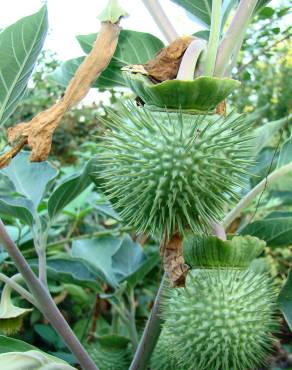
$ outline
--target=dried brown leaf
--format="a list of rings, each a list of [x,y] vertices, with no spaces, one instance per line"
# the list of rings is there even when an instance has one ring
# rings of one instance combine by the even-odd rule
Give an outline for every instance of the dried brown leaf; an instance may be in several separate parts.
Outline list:
[[[77,70],[69,84],[62,99],[50,108],[38,114],[29,123],[21,123],[8,129],[8,139],[10,144],[15,145],[11,150],[0,157],[0,166],[4,167],[9,164],[10,160],[17,154],[26,143],[32,150],[30,158],[31,161],[42,161],[46,160],[50,152],[52,141],[52,136],[66,111],[78,103],[85,97],[94,81],[98,78],[101,73],[108,65],[115,51],[117,44],[120,31],[119,25],[108,22],[103,22],[99,33],[91,51]],[[23,143],[21,147],[19,143]]]
[[[176,39],[166,47],[162,49],[157,53],[155,58],[147,62],[144,66],[150,77],[151,77],[157,81],[162,81],[174,79],[176,78],[181,61],[183,55],[187,48],[194,39],[194,37],[190,36],[184,36]]]

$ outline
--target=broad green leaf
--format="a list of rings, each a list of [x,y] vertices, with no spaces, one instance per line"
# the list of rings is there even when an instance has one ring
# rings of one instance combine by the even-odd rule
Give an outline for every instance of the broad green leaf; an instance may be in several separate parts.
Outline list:
[[[279,157],[277,166],[278,168],[288,164],[288,163],[292,162],[292,137],[291,137],[287,140],[286,140],[282,148],[281,149]]]
[[[281,214],[274,214],[273,218],[268,217],[264,219],[252,222],[243,228],[240,232],[240,234],[245,235],[251,235],[256,236],[260,239],[265,240],[268,246],[272,247],[276,247],[292,245],[292,217],[285,217]]]
[[[127,234],[123,239],[121,246],[113,256],[112,259],[112,267],[117,280],[120,281],[124,280],[130,275],[134,273],[146,260],[146,256],[143,252],[142,247],[137,243],[132,241],[132,240]]]
[[[37,348],[27,343],[17,339],[1,335],[0,336],[0,353],[17,352],[23,352],[31,350],[37,350]]]
[[[65,180],[54,190],[49,198],[48,203],[48,212],[51,219],[52,219],[67,205],[86,189],[90,184],[92,182],[90,177],[91,167],[91,162],[89,161],[81,172],[72,176]]]
[[[289,326],[290,330],[292,330],[292,270],[290,270],[288,277],[279,295],[278,299],[278,303],[281,310],[285,318],[287,323]]]
[[[0,35],[0,124],[4,123],[14,111],[18,103],[24,95],[26,89],[27,83],[42,47],[45,39],[48,27],[47,12],[46,5],[36,13],[30,16],[21,19],[1,32]]]
[[[148,257],[138,269],[130,275],[125,278],[129,287],[134,288],[139,282],[143,281],[144,277],[159,263],[160,259],[159,253],[156,253],[149,257]]]
[[[49,277],[63,283],[76,284],[86,287],[90,287],[91,289],[101,291],[100,285],[99,283],[100,279],[99,275],[95,274],[89,269],[87,265],[82,259],[76,258],[67,255],[65,256],[55,257],[47,259],[47,272]],[[29,262],[34,269],[38,269],[38,262],[35,260]]]
[[[0,214],[5,215],[3,216],[8,216],[19,219],[26,224],[30,226],[34,225],[33,224],[35,210],[34,209],[33,203],[29,200],[25,198],[17,197],[14,198],[10,197],[0,197]]]
[[[153,58],[160,49],[164,47],[162,41],[152,35],[147,33],[128,30],[122,30],[120,34],[117,48],[113,57],[107,69],[105,70],[94,84],[93,87],[105,88],[115,86],[127,86],[124,81],[121,71],[121,69],[124,65],[131,64],[142,64]],[[58,68],[51,76],[51,77],[63,86],[67,86],[68,83],[73,76],[75,72],[84,59],[84,57],[68,60]],[[96,38],[97,34],[76,36],[81,46],[85,53],[89,53]]]
[[[202,23],[205,27],[210,28],[212,7],[212,0],[170,0],[173,2],[181,6],[194,16],[198,21]],[[222,7],[222,19],[223,17],[222,26],[223,27],[232,9],[239,4],[239,0],[223,0]],[[259,0],[256,6],[255,11],[256,12],[268,3],[271,0]]]
[[[6,370],[50,370],[77,370],[62,360],[58,358],[37,350],[30,350],[23,352],[14,352],[4,353],[0,354],[0,359],[1,367]]]
[[[210,28],[211,19],[212,5],[212,0],[170,0],[173,2],[181,6],[194,16],[196,20],[202,23],[205,27]],[[238,2],[238,0],[223,0],[222,6],[223,22],[222,26],[223,26],[231,10]]]
[[[103,236],[98,238],[92,239],[74,240],[72,246],[72,256],[79,258],[87,263],[91,267],[91,271],[103,277],[103,280],[107,281],[110,285],[114,286],[118,286],[118,281],[113,270],[112,263],[112,257],[118,250],[121,246],[123,240],[110,236]]]
[[[12,182],[17,193],[19,193],[26,197],[27,199],[31,200],[36,210],[45,193],[48,183],[57,176],[58,171],[53,166],[46,162],[33,163],[29,161],[29,152],[22,152],[17,155],[11,162],[8,167],[0,171],[0,177],[2,173],[7,176]]]
[[[125,279],[139,269],[146,260],[146,257],[141,247],[138,243],[133,242],[129,236],[125,235],[123,238],[119,238],[111,236],[103,236],[98,238],[78,240],[73,241],[72,250],[72,256],[79,258],[86,262],[91,269],[91,271],[95,273],[112,286],[117,287],[120,282]]]

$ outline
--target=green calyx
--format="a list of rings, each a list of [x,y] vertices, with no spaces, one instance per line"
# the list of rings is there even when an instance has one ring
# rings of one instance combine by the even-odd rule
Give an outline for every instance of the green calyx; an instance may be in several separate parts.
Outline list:
[[[184,238],[183,247],[185,262],[189,264],[192,268],[198,267],[203,268],[239,268],[243,269],[248,267],[251,262],[262,252],[266,245],[264,241],[260,240],[256,237],[250,236],[235,236],[230,240],[222,240],[214,236],[210,236],[189,234]]]
[[[180,110],[185,113],[204,114],[213,113],[218,104],[227,98],[230,93],[240,85],[240,82],[227,78],[221,78],[202,76],[198,77],[191,81],[177,80],[169,80],[156,84],[152,83],[147,76],[137,73],[123,72],[125,80],[128,85],[133,91],[138,96],[145,102],[147,108],[151,110],[165,110],[166,107],[169,110]]]
[[[150,112],[131,104],[119,110],[119,114],[109,113],[107,123],[112,129],[101,144],[101,151],[98,161],[97,181],[102,183],[103,189],[115,209],[119,212],[125,223],[142,232],[149,232],[160,237],[165,234],[169,236],[176,232],[184,234],[187,229],[195,233],[210,230],[210,221],[222,219],[225,204],[237,199],[236,188],[242,184],[242,177],[246,174],[245,168],[250,162],[248,129],[243,116],[232,114],[226,117],[216,116],[193,116],[180,113]]]
[[[270,278],[266,275],[256,273],[250,270],[207,270],[199,269],[190,271],[187,278],[186,288],[172,289],[167,290],[163,305],[163,317],[165,321],[164,328],[169,338],[169,344],[175,337],[175,358],[177,362],[177,368],[184,369],[209,370],[243,370],[254,369],[263,363],[273,343],[272,332],[277,328],[275,316],[275,307],[276,293]]]

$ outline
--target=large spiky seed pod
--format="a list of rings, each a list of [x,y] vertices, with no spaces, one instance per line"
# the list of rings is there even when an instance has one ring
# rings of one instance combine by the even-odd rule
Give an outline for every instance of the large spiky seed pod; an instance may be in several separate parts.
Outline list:
[[[150,112],[130,104],[121,108],[118,114],[110,112],[107,123],[112,129],[104,139],[100,156],[98,160],[101,168],[97,175],[103,183],[104,190],[115,208],[121,215],[124,221],[139,231],[152,233],[160,236],[164,233],[171,235],[176,231],[183,233],[187,228],[196,231],[205,231],[211,220],[221,219],[224,205],[237,197],[234,188],[240,186],[245,165],[249,162],[247,128],[244,117],[233,113],[226,117],[185,115],[180,113],[170,113]]]
[[[182,369],[211,370],[246,370],[255,368],[265,360],[268,351],[273,343],[272,332],[276,328],[274,314],[275,291],[269,277],[262,274],[257,274],[250,270],[197,270],[189,272],[186,288],[166,290],[166,297],[163,304],[163,314],[165,321],[165,327],[170,336],[175,338],[176,347],[175,351],[176,357]]]
[[[174,338],[169,335],[164,328],[161,333],[157,344],[151,358],[150,366],[151,370],[178,370],[178,364],[175,356],[175,352],[176,346]],[[179,368],[182,370],[184,369]]]

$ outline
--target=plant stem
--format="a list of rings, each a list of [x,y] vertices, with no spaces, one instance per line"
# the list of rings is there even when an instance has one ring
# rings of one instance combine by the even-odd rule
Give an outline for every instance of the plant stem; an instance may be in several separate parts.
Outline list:
[[[68,324],[60,312],[54,301],[47,290],[34,273],[23,256],[6,231],[1,219],[0,221],[0,241],[5,247],[10,256],[14,262],[18,270],[22,275],[37,304],[41,311],[62,338],[68,347],[78,360],[84,370],[98,370],[98,369],[85,350]]]
[[[153,351],[158,340],[161,330],[161,320],[159,316],[159,307],[161,302],[163,289],[165,282],[166,278],[166,274],[164,274],[159,287],[153,306],[141,339],[138,346],[137,350],[130,366],[129,370],[143,370],[147,368],[147,365]]]
[[[258,0],[241,0],[239,5],[229,27],[224,36],[220,44],[217,55],[214,75],[219,77],[223,76],[226,68],[228,66],[238,40],[245,31],[248,25]]]
[[[36,302],[34,298],[31,293],[30,293],[13,279],[14,278],[7,277],[5,274],[1,273],[0,274],[0,280],[4,282],[8,286],[16,291],[19,295],[25,299],[33,305],[37,307],[38,307]],[[16,274],[20,276],[22,275],[18,274]]]
[[[196,40],[192,41],[186,50],[183,56],[178,72],[176,79],[179,80],[193,80],[195,71],[199,58],[201,55],[206,49],[206,42],[201,40],[195,39]]]
[[[212,0],[212,7],[211,26],[209,39],[206,59],[205,72],[204,74],[207,76],[213,76],[215,67],[216,59],[217,52],[220,38],[221,26],[222,14],[221,9],[222,11],[222,0]]]
[[[274,170],[270,175],[265,178],[252,189],[237,205],[223,220],[223,226],[227,229],[231,224],[240,214],[243,209],[258,195],[270,184],[275,181],[279,179],[280,177],[285,175],[292,171],[292,163],[283,166],[278,169]]]
[[[138,344],[139,341],[138,336],[135,319],[136,314],[135,299],[134,294],[134,290],[135,289],[131,288],[128,294],[128,299],[130,307],[129,308],[129,329],[133,347],[133,350],[136,351]]]
[[[175,29],[169,20],[158,0],[143,0],[143,2],[145,6],[162,32],[165,37],[169,43],[171,42],[178,37],[178,35]]]

